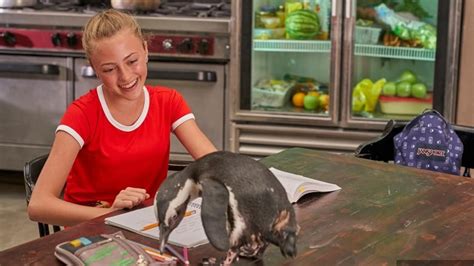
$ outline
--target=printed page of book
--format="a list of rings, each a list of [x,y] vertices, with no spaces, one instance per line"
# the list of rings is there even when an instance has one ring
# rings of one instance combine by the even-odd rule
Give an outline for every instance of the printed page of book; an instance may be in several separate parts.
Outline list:
[[[302,196],[308,193],[313,192],[330,192],[342,189],[338,185],[310,178],[300,175],[283,171],[272,167],[269,170],[273,173],[283,186],[287,192],[290,202],[294,203]]]
[[[198,198],[188,204],[185,216],[177,228],[169,235],[169,243],[183,247],[194,247],[202,244],[209,243],[203,227],[201,219],[201,198]],[[122,214],[106,218],[104,223],[119,227],[155,239],[159,239],[159,228],[154,211],[154,206],[149,206],[149,207],[138,209]]]

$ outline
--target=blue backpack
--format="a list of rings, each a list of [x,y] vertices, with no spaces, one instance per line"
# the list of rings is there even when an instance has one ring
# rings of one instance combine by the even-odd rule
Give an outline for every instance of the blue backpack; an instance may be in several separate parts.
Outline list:
[[[440,113],[434,110],[428,110],[409,122],[402,131],[394,137],[395,163],[402,165],[446,173],[460,175],[460,171],[463,149],[463,144],[451,126]]]

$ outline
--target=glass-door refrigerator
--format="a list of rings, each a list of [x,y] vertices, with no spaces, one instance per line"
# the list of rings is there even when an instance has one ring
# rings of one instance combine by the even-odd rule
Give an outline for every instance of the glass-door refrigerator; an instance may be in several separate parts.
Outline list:
[[[231,150],[256,156],[272,154],[286,148],[296,146],[339,152],[351,152],[361,143],[379,135],[389,119],[408,121],[426,108],[436,108],[449,117],[455,97],[457,69],[457,55],[462,1],[408,0],[256,0],[233,2],[237,12],[237,30],[236,35],[240,45],[235,57],[240,62],[231,76],[232,105]]]
[[[345,127],[377,129],[386,124],[388,118],[406,122],[427,109],[433,108],[443,113],[448,120],[454,121],[457,84],[457,72],[462,1],[410,0],[354,0],[345,2],[344,10],[343,59],[342,83],[343,101],[341,105],[341,126]]]

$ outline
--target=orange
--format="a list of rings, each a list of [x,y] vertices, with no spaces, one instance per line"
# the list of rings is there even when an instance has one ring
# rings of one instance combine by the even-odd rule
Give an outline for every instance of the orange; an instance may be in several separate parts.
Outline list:
[[[296,107],[303,107],[304,103],[304,101],[305,93],[301,92],[298,92],[294,94],[292,98],[292,104]]]

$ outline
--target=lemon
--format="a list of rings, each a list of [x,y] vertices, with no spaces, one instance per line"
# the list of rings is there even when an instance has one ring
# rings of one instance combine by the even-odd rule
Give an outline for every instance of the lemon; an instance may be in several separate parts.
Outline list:
[[[292,98],[292,104],[296,107],[303,107],[304,105],[304,101],[305,93],[301,92],[298,92],[294,94]]]
[[[328,110],[329,104],[329,95],[327,94],[321,94],[319,97],[319,101],[321,105],[321,106],[324,110]]]

